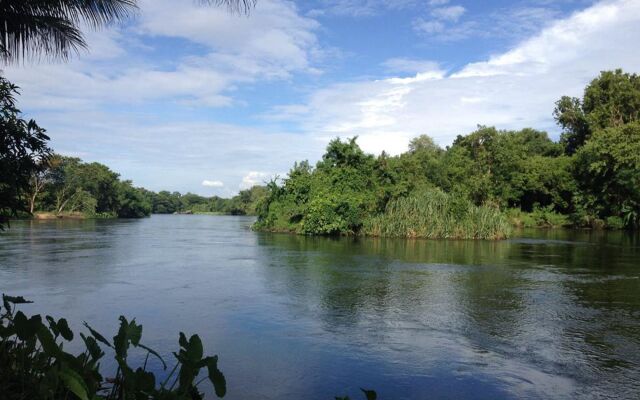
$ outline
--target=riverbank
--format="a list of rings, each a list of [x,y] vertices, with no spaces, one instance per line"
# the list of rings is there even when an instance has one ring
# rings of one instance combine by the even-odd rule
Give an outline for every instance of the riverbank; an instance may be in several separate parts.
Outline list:
[[[73,219],[77,220],[88,219],[88,218],[84,213],[78,212],[61,213],[59,214],[51,212],[35,212],[31,219],[38,220],[45,220],[68,219]]]

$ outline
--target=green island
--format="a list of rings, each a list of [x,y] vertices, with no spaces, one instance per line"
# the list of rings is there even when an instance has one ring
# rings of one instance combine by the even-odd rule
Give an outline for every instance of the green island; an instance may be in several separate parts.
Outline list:
[[[564,130],[559,141],[553,142],[545,132],[530,128],[514,131],[482,126],[468,135],[459,135],[452,144],[443,149],[427,135],[418,136],[411,141],[408,152],[396,156],[364,154],[354,138],[344,141],[337,139],[330,142],[322,159],[314,167],[307,160],[295,164],[280,186],[275,180],[268,185],[268,195],[258,208],[257,229],[278,232],[292,232],[311,235],[356,235],[422,238],[479,239],[501,239],[509,236],[512,227],[554,227],[565,226],[578,228],[637,229],[640,225],[640,76],[619,70],[603,72],[585,88],[583,99],[563,97],[557,101],[553,117]]]

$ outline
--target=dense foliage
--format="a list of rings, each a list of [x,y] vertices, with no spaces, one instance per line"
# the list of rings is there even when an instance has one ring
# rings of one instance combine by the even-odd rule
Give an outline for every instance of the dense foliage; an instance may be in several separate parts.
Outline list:
[[[252,188],[240,191],[239,194],[231,198],[223,198],[218,196],[206,197],[191,193],[182,194],[178,192],[161,191],[157,193],[148,191],[144,191],[145,196],[152,206],[152,213],[157,214],[187,213],[204,214],[256,215],[256,208],[260,201],[266,196],[267,190],[264,186],[254,186]]]
[[[50,151],[47,145],[48,137],[43,129],[37,125],[35,121],[23,119],[20,110],[16,109],[15,96],[18,92],[17,87],[4,78],[0,76],[0,230],[6,223],[7,219],[27,210],[26,194],[30,187],[29,177],[34,174],[38,174],[42,166],[48,159]]]
[[[106,217],[137,218],[147,216],[151,213],[151,205],[146,198],[142,189],[133,187],[131,181],[123,181],[119,179],[119,175],[100,163],[85,163],[77,158],[54,155],[46,161],[42,168],[32,173],[28,192],[29,212],[46,211],[58,216],[76,213],[91,217]]]
[[[440,148],[426,134],[413,139],[407,152],[393,157],[383,153],[377,157],[363,152],[354,138],[344,141],[337,139],[330,142],[323,158],[315,167],[305,161],[295,164],[282,184],[270,183],[268,194],[258,208],[257,229],[314,234],[357,234],[420,237],[499,238],[509,234],[504,222],[506,214],[514,225],[537,226],[553,226],[571,224],[579,226],[621,228],[639,228],[640,221],[640,77],[617,70],[604,72],[587,86],[583,99],[564,97],[557,102],[554,116],[564,131],[559,142],[552,141],[545,132],[529,128],[511,131],[482,126],[468,135],[460,136],[446,149]]]
[[[202,399],[203,395],[198,388],[203,379],[196,382],[201,369],[206,369],[206,375],[218,397],[226,395],[226,379],[218,367],[218,356],[204,357],[202,342],[197,334],[188,338],[181,332],[179,336],[180,351],[173,353],[176,360],[175,366],[161,382],[152,372],[147,371],[147,366],[156,358],[166,372],[166,363],[159,354],[141,343],[142,326],[121,316],[119,329],[111,342],[84,322],[88,334],[80,333],[80,337],[84,344],[84,350],[76,355],[64,351],[64,344],[72,341],[76,335],[70,328],[66,319],[61,318],[57,320],[50,316],[43,317],[39,315],[28,317],[21,311],[16,310],[16,305],[31,303],[23,298],[2,295],[3,305],[0,310],[0,391],[3,399],[78,399],[83,400],[116,399],[120,400],[131,399]],[[100,362],[105,355],[102,346],[114,355],[118,368],[109,379],[100,372]],[[128,358],[132,351],[141,351],[146,354],[144,364],[134,369],[129,363]]]
[[[511,231],[508,220],[497,208],[488,206],[475,206],[466,198],[447,194],[437,189],[405,197],[390,200],[384,212],[372,217],[366,218],[362,231],[366,235],[371,236],[420,238],[490,239],[504,239]]]
[[[80,214],[85,217],[102,217],[137,218],[147,216],[152,213],[162,214],[185,213],[208,213],[238,215],[255,215],[257,205],[266,194],[266,187],[255,186],[250,189],[240,191],[238,195],[228,199],[216,196],[206,197],[191,193],[183,194],[176,192],[161,191],[157,193],[141,188],[133,187],[131,181],[121,181],[118,174],[98,162],[86,163],[77,158],[53,155],[38,169],[33,171],[26,190],[26,196],[29,212],[48,212],[57,216]]]

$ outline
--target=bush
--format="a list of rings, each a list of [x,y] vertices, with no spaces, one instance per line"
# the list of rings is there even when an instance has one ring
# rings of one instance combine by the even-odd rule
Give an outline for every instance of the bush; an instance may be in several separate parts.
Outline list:
[[[418,195],[411,196],[390,201],[384,213],[368,218],[365,222],[363,229],[365,235],[391,237],[430,238],[467,239],[503,239],[509,236],[511,232],[511,228],[506,217],[497,208],[488,206],[475,206],[467,199],[450,195],[438,190],[431,190]]]
[[[208,377],[218,398],[226,394],[226,382],[224,376],[217,366],[218,356],[203,357],[203,346],[199,337],[195,334],[188,339],[183,332],[179,336],[180,350],[175,354],[176,364],[163,382],[158,382],[154,374],[146,370],[150,355],[157,358],[166,370],[165,362],[158,353],[142,344],[142,326],[121,316],[119,331],[111,342],[85,323],[88,334],[79,333],[86,348],[81,354],[73,355],[63,350],[64,342],[71,342],[76,336],[63,317],[57,320],[49,316],[43,318],[39,315],[28,317],[21,311],[15,311],[17,305],[31,303],[23,298],[2,295],[4,309],[0,307],[0,390],[3,399],[78,399],[82,400],[117,399],[169,399],[174,400],[203,399],[195,380],[202,368],[207,368]],[[100,361],[105,354],[100,346],[106,346],[113,350],[118,367],[114,378],[105,380],[100,371]],[[130,351],[136,349],[146,352],[145,364],[134,369],[127,361]]]
[[[555,212],[551,206],[545,207],[535,207],[532,212],[528,213],[517,209],[512,209],[507,212],[510,223],[514,226],[529,228],[552,228],[570,225],[573,222],[565,215]]]
[[[607,230],[608,229],[612,229],[617,230],[624,229],[626,224],[622,217],[612,216],[607,218],[606,218],[605,222]]]

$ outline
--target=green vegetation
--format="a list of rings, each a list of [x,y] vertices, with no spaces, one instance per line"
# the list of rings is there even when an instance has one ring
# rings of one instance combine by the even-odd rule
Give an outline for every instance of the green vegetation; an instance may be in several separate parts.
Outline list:
[[[192,193],[182,194],[178,192],[173,192],[163,191],[156,193],[144,190],[144,194],[147,200],[151,205],[153,214],[191,213],[195,214],[218,215],[222,214],[231,215],[256,215],[256,207],[267,194],[267,189],[262,186],[255,186],[249,189],[240,191],[239,194],[229,199],[223,198],[217,196],[209,197],[200,196]]]
[[[206,368],[206,377],[211,382],[218,397],[226,395],[226,379],[218,367],[218,356],[203,357],[203,344],[197,334],[188,339],[182,331],[179,336],[180,351],[173,353],[176,360],[175,365],[161,382],[152,372],[147,371],[147,366],[155,361],[166,371],[168,366],[159,354],[141,343],[142,326],[121,316],[119,329],[111,342],[84,322],[88,333],[80,335],[85,347],[80,354],[74,355],[64,351],[64,344],[72,341],[76,336],[65,318],[55,319],[48,315],[43,318],[39,315],[28,317],[21,311],[16,311],[16,305],[30,303],[22,297],[13,297],[2,295],[3,305],[0,309],[0,390],[4,399],[78,399],[82,400],[117,399],[203,399],[198,386],[204,379],[197,380],[201,369]],[[103,377],[100,371],[100,362],[105,354],[101,346],[105,346],[112,352],[117,363],[117,370],[112,378]],[[144,364],[134,369],[128,362],[128,355],[137,350],[146,354]]]
[[[266,188],[258,186],[242,191],[235,197],[227,199],[216,196],[209,198],[190,193],[183,195],[177,192],[162,191],[157,193],[141,188],[133,187],[131,181],[120,181],[119,175],[100,163],[85,163],[77,158],[53,155],[41,163],[38,169],[33,172],[26,191],[29,214],[38,213],[43,217],[49,215],[70,217],[81,216],[88,218],[137,218],[147,216],[152,213],[163,214],[183,213],[208,214],[255,215],[257,205],[266,194]]]
[[[497,239],[506,237],[510,230],[506,220],[516,226],[535,227],[575,226],[638,229],[640,223],[640,77],[617,70],[604,72],[587,86],[583,99],[564,97],[557,102],[554,116],[564,131],[559,142],[552,141],[545,132],[529,128],[511,131],[482,126],[466,136],[458,136],[451,146],[440,148],[426,134],[411,140],[408,152],[392,157],[384,153],[376,157],[362,151],[354,138],[344,141],[337,139],[330,142],[322,159],[313,167],[306,161],[296,163],[282,183],[270,182],[266,197],[258,206],[256,229],[317,235],[363,235],[408,237]]]
[[[47,147],[49,137],[45,134],[45,130],[41,128],[32,120],[24,120],[20,111],[16,106],[15,97],[18,93],[18,88],[4,78],[0,76],[0,230],[5,226],[9,218],[16,217],[19,213],[27,211],[26,195],[30,188],[30,175],[39,173],[42,165],[48,158],[51,150]]]
[[[216,396],[220,398],[226,396],[227,386],[225,377],[218,367],[218,356],[205,356],[202,341],[198,335],[193,335],[188,339],[184,333],[179,333],[179,352],[173,352],[176,362],[167,374],[167,363],[157,352],[141,343],[143,326],[136,323],[135,319],[129,321],[122,315],[119,319],[121,326],[111,342],[85,322],[86,333],[79,334],[84,346],[80,354],[74,355],[64,350],[65,345],[77,338],[66,319],[37,315],[27,317],[17,306],[32,303],[22,297],[7,296],[3,294],[0,310],[0,392],[2,399],[11,400],[35,399],[48,400],[66,399],[91,400],[140,400],[147,399],[170,400],[202,400],[204,396],[199,387],[207,379],[212,385]],[[99,364],[105,355],[104,349],[113,354],[117,367],[112,377],[104,377]],[[136,351],[145,355],[143,365],[135,367],[129,364],[129,358]],[[366,400],[376,400],[376,391],[361,389]],[[146,369],[152,364],[166,372],[161,377]],[[348,399],[348,397],[336,397],[336,399]]]
[[[559,226],[599,227],[637,229],[640,224],[640,77],[617,70],[604,72],[589,84],[582,99],[563,97],[556,104],[554,116],[564,130],[559,142],[552,141],[545,132],[529,128],[511,131],[482,126],[470,134],[457,137],[450,147],[440,148],[426,134],[413,139],[407,152],[393,157],[383,153],[377,157],[363,152],[354,138],[344,141],[337,139],[330,142],[322,159],[314,167],[306,161],[296,163],[283,183],[271,182],[267,187],[255,186],[230,199],[166,192],[154,193],[120,180],[118,174],[98,163],[84,163],[76,158],[51,155],[44,130],[33,121],[24,121],[15,106],[16,87],[3,79],[0,83],[2,106],[0,123],[4,132],[0,158],[2,169],[0,176],[1,215],[4,220],[17,214],[43,211],[55,215],[82,215],[92,217],[140,217],[155,213],[215,213],[239,215],[258,215],[257,229],[315,235],[374,235],[407,237],[499,239],[509,235],[506,219],[516,226],[554,227]]]
[[[470,239],[504,239],[509,235],[511,228],[506,218],[496,207],[486,206],[475,206],[467,199],[450,195],[436,189],[415,195],[392,200],[387,204],[385,212],[366,219],[362,231],[366,235],[388,237]]]
[[[53,155],[43,162],[40,168],[32,173],[27,197],[29,214],[37,211],[46,212],[59,216],[79,213],[87,217],[137,218],[150,215],[151,205],[147,200],[143,189],[135,188],[130,181],[121,181],[118,174],[110,170],[107,166],[97,163],[83,163],[80,159],[76,158]]]

